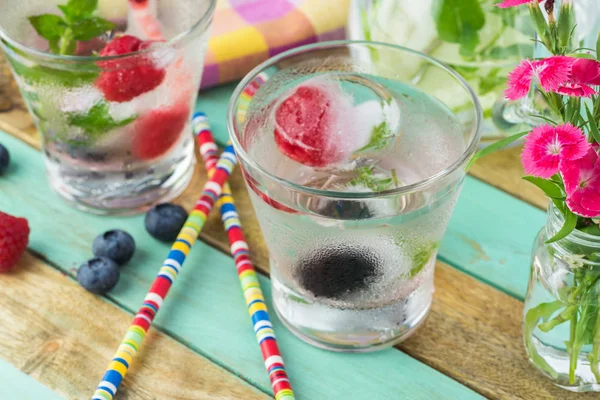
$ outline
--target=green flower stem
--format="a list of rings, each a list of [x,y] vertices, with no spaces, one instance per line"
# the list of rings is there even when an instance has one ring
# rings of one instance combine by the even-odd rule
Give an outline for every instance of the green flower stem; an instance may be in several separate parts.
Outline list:
[[[600,383],[600,370],[599,366],[600,362],[600,315],[598,315],[596,321],[594,329],[594,334],[592,344],[592,350],[588,355],[588,359],[590,363],[590,368],[596,379],[597,383]],[[600,304],[600,297],[598,300]]]
[[[575,381],[575,370],[577,365],[577,361],[579,352],[576,348],[576,339],[577,317],[576,313],[572,315],[570,325],[570,331],[569,346],[568,348],[570,357],[569,362],[569,383],[574,385]]]
[[[551,320],[547,322],[540,324],[538,327],[540,330],[547,333],[555,327],[567,321],[571,320],[574,314],[576,314],[578,307],[577,305],[570,305],[565,308],[561,313]]]

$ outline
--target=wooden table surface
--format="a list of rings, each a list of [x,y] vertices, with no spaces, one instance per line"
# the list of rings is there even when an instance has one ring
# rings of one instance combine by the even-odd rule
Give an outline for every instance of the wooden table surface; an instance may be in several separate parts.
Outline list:
[[[542,194],[522,179],[518,147],[497,153],[479,161],[468,177],[439,253],[435,278],[436,290],[431,314],[415,335],[395,348],[371,354],[339,354],[320,350],[303,343],[286,330],[272,312],[273,322],[298,400],[345,399],[532,399],[592,399],[594,394],[575,395],[554,387],[528,363],[522,343],[521,318],[529,271],[530,250],[535,236],[544,224],[546,201]],[[122,218],[93,216],[72,209],[51,191],[46,180],[39,138],[5,63],[0,60],[0,140],[11,152],[12,164],[0,181],[0,210],[29,219],[31,231],[29,250],[14,271],[0,276],[0,399],[89,399],[170,247],[152,240],[143,228],[143,216]],[[264,399],[273,397],[244,303],[226,237],[214,212],[195,246],[118,393],[117,399]],[[133,260],[123,268],[120,282],[105,298],[89,294],[74,281],[77,265],[91,256],[91,242],[96,235],[111,228],[123,228],[133,235],[139,247]],[[232,176],[231,184],[265,294],[270,305],[268,254],[238,169]],[[201,94],[197,108],[209,114],[218,142],[226,142],[225,107],[234,86],[228,85]],[[176,201],[190,210],[207,177],[201,162],[197,164],[192,184]]]

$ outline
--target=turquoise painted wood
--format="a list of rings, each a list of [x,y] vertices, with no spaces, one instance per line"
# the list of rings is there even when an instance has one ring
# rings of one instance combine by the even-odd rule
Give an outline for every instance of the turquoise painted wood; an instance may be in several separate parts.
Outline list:
[[[526,292],[529,273],[530,251],[534,238],[545,223],[545,213],[502,191],[471,177],[467,177],[460,199],[439,252],[439,259],[523,301]],[[216,140],[223,145],[229,140],[225,124],[227,104],[236,84],[231,84],[201,93],[196,110],[205,112],[210,119],[213,126]]]
[[[0,359],[0,398],[8,400],[63,400],[63,398],[28,375],[19,370],[9,363]]]
[[[38,152],[13,137],[0,132],[0,141],[11,150],[13,162],[9,170],[0,180],[0,210],[27,217],[32,229],[30,247],[59,268],[73,275],[79,263],[91,256],[91,243],[96,235],[108,229],[120,228],[129,231],[137,241],[138,249],[133,260],[123,268],[120,283],[108,294],[110,299],[130,312],[137,310],[169,249],[168,245],[154,241],[144,230],[142,216],[123,218],[98,217],[74,210],[51,191],[46,180],[42,158]],[[269,382],[247,313],[232,259],[200,241],[192,250],[180,275],[156,320],[155,325],[204,356],[221,365],[266,392],[271,393]],[[272,312],[274,325],[298,399],[376,399],[405,398],[413,400],[448,399],[470,400],[483,398],[466,387],[395,349],[391,349],[373,354],[339,354],[324,351],[305,344],[286,330]],[[268,278],[260,277],[267,303],[271,304],[271,292]]]

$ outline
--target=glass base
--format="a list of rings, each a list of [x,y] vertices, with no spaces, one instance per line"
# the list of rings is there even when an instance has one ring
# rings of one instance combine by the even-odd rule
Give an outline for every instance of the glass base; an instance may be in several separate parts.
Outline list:
[[[410,305],[410,299],[405,299],[395,304],[374,308],[357,310],[347,309],[333,309],[322,304],[308,304],[303,300],[293,295],[285,294],[278,287],[282,285],[272,276],[273,298],[274,308],[279,318],[288,329],[296,336],[305,342],[321,349],[338,352],[368,352],[375,351],[393,346],[403,341],[412,335],[425,320],[431,307],[431,297],[417,309]]]
[[[169,201],[181,194],[188,186],[193,176],[195,160],[193,146],[186,146],[186,152],[173,164],[174,166],[162,174],[150,173],[139,179],[120,179],[118,189],[112,190],[105,187],[86,187],[85,180],[76,185],[63,178],[57,169],[47,162],[47,173],[51,187],[62,197],[75,207],[83,211],[100,215],[131,215],[145,212],[155,204]]]

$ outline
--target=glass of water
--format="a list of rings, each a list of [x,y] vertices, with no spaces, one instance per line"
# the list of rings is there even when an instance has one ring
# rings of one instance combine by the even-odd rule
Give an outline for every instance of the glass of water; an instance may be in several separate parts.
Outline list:
[[[194,161],[194,144],[189,120],[194,107],[201,78],[209,28],[216,0],[151,0],[131,2],[106,0],[99,3],[61,0],[3,0],[0,4],[0,45],[6,54],[22,94],[41,135],[44,155],[50,183],[55,190],[78,208],[100,214],[122,214],[142,211],[154,204],[175,197],[185,188],[191,179]]]
[[[305,341],[323,348],[339,351],[366,351],[393,345],[409,336],[425,319],[432,301],[434,268],[437,251],[458,197],[465,174],[465,166],[477,148],[482,120],[482,112],[477,98],[462,77],[439,62],[421,53],[397,46],[379,43],[346,41],[316,44],[292,50],[268,60],[248,74],[235,91],[228,111],[228,127],[269,252],[275,310],[288,328]],[[439,77],[463,106],[456,110],[434,95]],[[419,81],[407,80],[401,71],[415,63],[423,65]],[[397,60],[393,65],[378,60]]]

